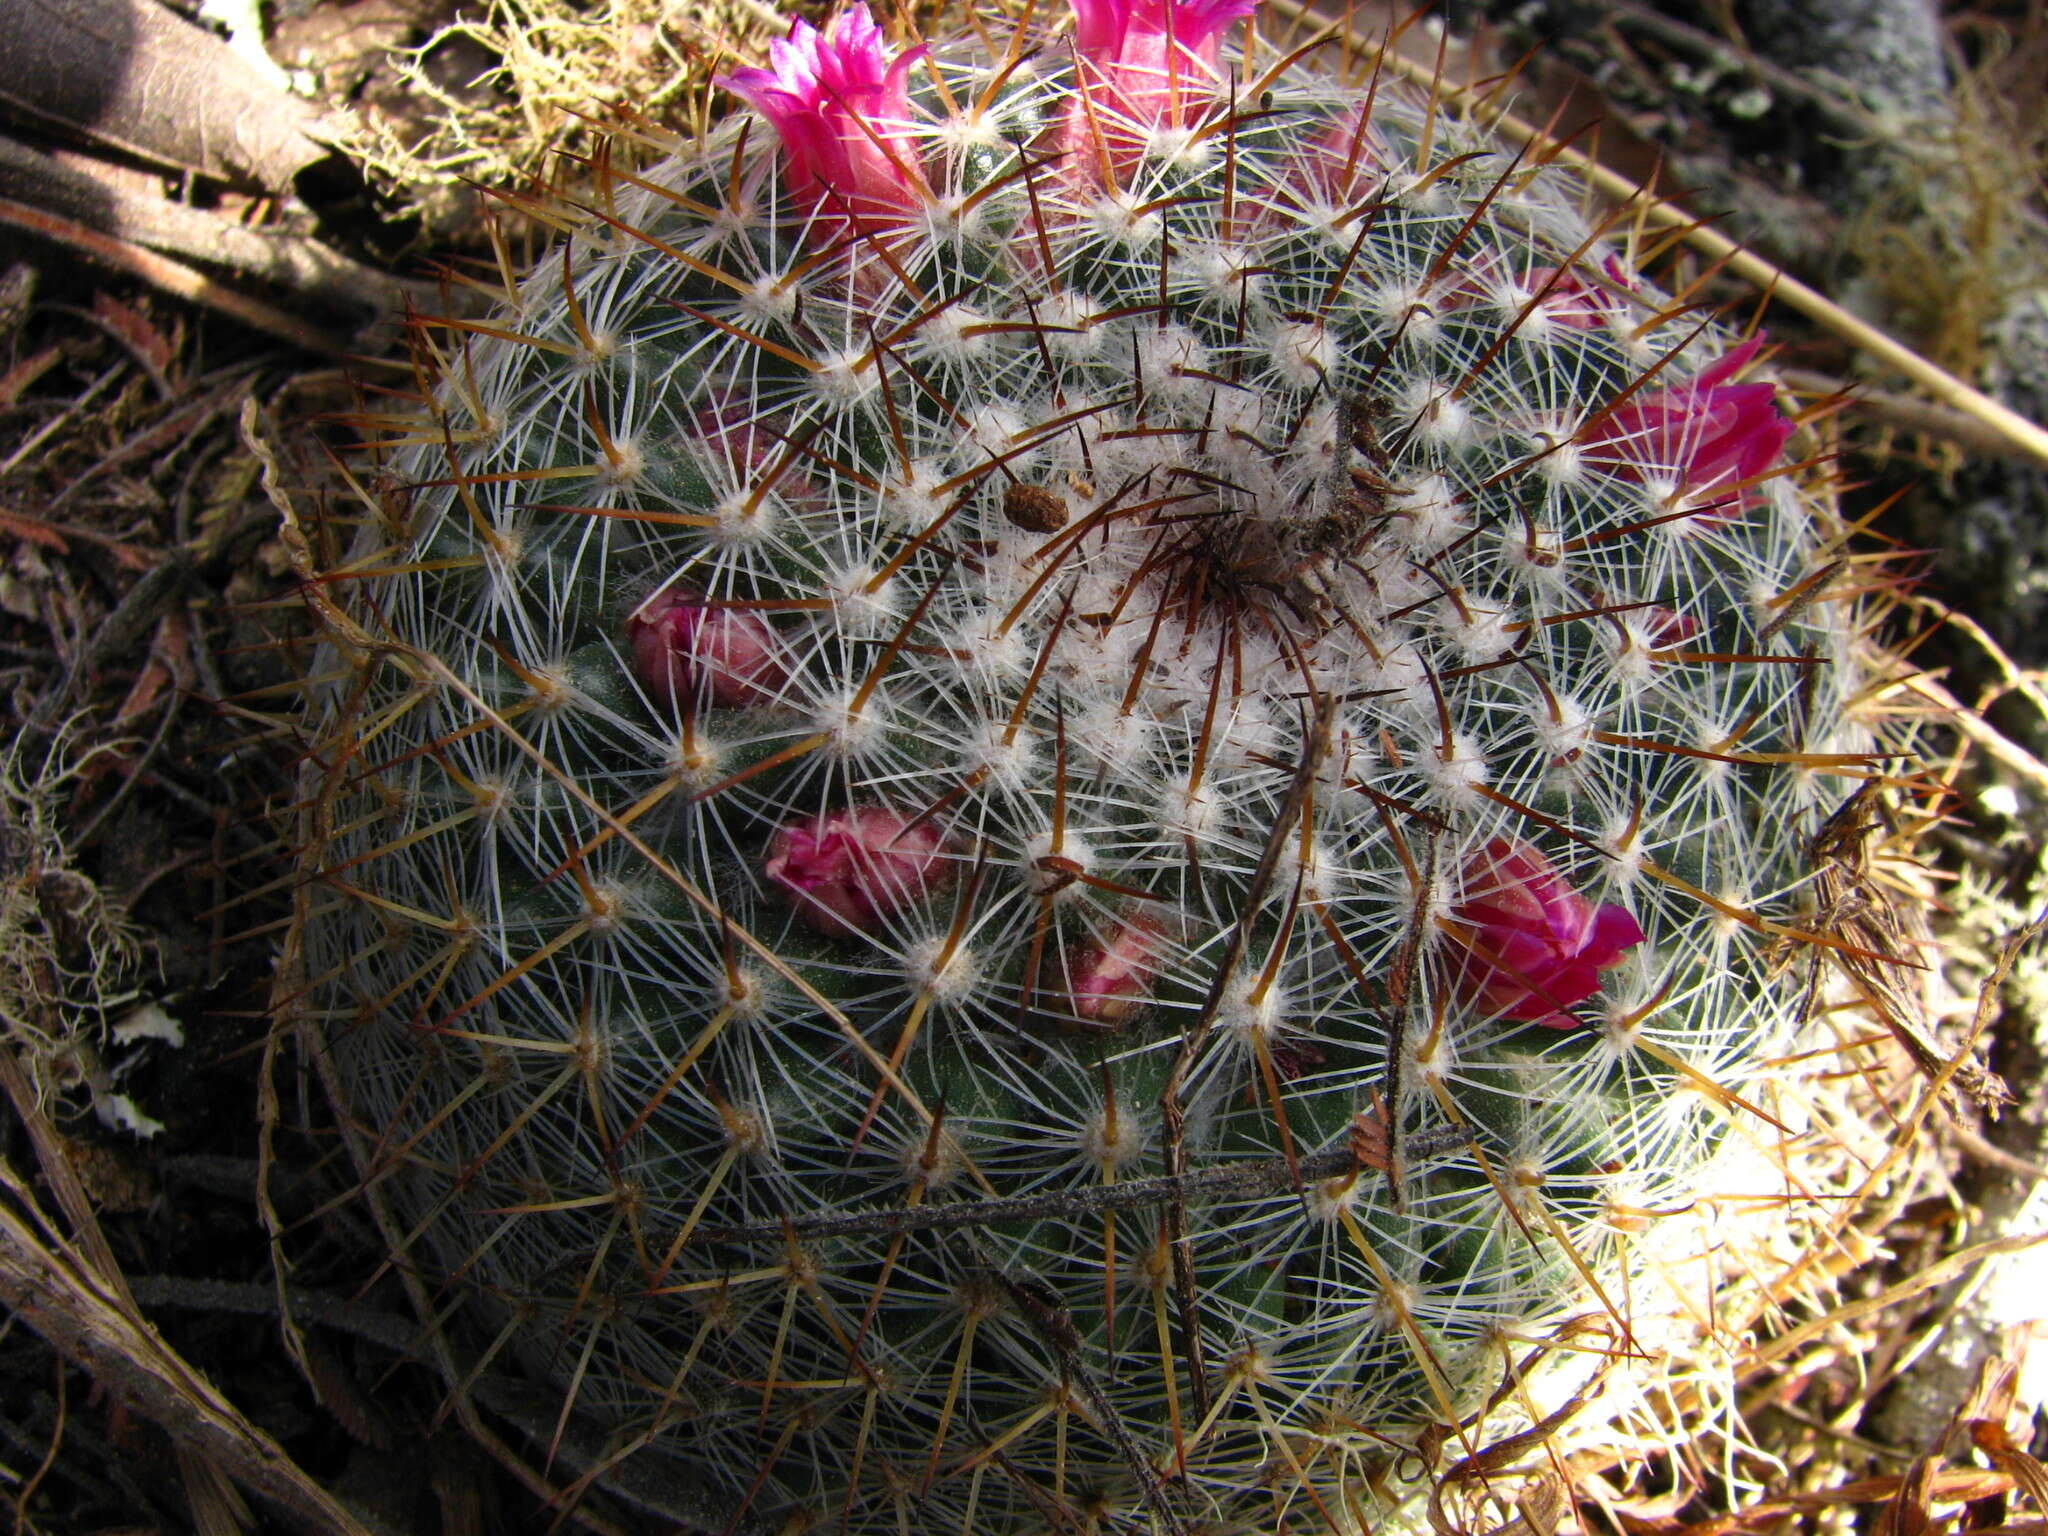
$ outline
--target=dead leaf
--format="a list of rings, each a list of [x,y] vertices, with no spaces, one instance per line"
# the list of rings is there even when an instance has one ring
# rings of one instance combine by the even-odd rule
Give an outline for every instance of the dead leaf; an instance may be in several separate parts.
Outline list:
[[[60,532],[48,523],[31,515],[0,509],[0,530],[65,555],[69,553],[69,546]]]
[[[11,7],[8,69],[0,74],[0,98],[29,119],[63,127],[169,168],[272,192],[291,192],[296,173],[331,153],[319,140],[335,128],[315,106],[290,95],[214,35],[154,0],[41,0],[40,4]]]
[[[101,290],[95,293],[92,308],[93,314],[121,339],[160,385],[170,389],[170,371],[176,359],[175,348],[150,321],[140,308]]]
[[[20,361],[0,376],[0,407],[12,406],[30,386],[62,358],[61,346],[51,345]]]
[[[161,617],[151,645],[149,658],[113,717],[112,725],[119,729],[152,707],[167,686],[189,687],[192,675],[189,620],[184,612],[175,610]]]
[[[2011,1442],[2001,1421],[1983,1419],[1971,1421],[1968,1427],[1973,1442],[1999,1470],[2011,1477],[2017,1489],[2040,1511],[2048,1514],[2048,1470],[2035,1458]]]

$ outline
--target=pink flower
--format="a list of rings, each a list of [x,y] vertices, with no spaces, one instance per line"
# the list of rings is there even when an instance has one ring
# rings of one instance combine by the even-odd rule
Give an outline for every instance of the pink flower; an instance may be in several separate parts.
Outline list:
[[[926,51],[920,47],[888,60],[879,29],[865,3],[843,10],[824,34],[804,21],[793,22],[789,38],[770,44],[771,68],[739,68],[715,81],[748,102],[777,130],[787,153],[787,187],[798,199],[865,234],[896,226],[924,206],[924,186],[907,93],[908,70]]]
[[[1626,951],[1646,938],[1636,919],[1621,906],[1603,905],[1596,910],[1567,884],[1541,852],[1531,845],[1495,838],[1473,855],[1463,870],[1464,895],[1453,910],[1454,936],[1465,951],[1457,988],[1463,1001],[1493,1016],[1557,1028],[1573,1028],[1579,1023],[1565,1010],[1599,992],[1600,973],[1622,962]]]
[[[673,708],[708,696],[712,704],[739,708],[769,701],[788,678],[784,647],[772,625],[758,612],[718,607],[686,589],[672,588],[651,599],[626,620],[626,639],[638,677],[657,699]]]
[[[1073,1012],[1085,1022],[1112,1029],[1124,1023],[1144,1000],[1156,971],[1162,937],[1158,925],[1142,917],[1122,923],[1106,943],[1091,943],[1083,953],[1070,981]]]
[[[1259,0],[1073,0],[1079,81],[1111,150],[1119,160],[1142,152],[1145,138],[1154,128],[1186,126],[1195,109],[1213,93],[1223,31],[1255,10]],[[1080,102],[1075,103],[1072,126],[1085,128],[1087,120]]]
[[[1776,408],[1773,387],[1765,383],[1733,384],[1724,382],[1752,359],[1762,343],[1754,339],[1734,348],[1694,378],[1660,389],[1639,392],[1591,422],[1581,440],[1591,458],[1636,481],[1675,474],[1681,489],[1694,498],[1753,479],[1777,460],[1795,427]]]
[[[925,898],[944,878],[943,838],[929,821],[912,825],[909,819],[885,808],[873,806],[823,814],[804,824],[784,825],[771,837],[764,875],[790,897],[800,918],[828,937],[855,936]]]

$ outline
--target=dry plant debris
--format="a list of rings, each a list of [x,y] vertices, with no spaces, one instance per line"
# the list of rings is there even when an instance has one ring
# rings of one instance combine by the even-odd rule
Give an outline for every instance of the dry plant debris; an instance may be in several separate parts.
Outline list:
[[[346,147],[379,183],[442,230],[465,224],[474,236],[474,187],[516,188],[555,179],[564,169],[560,154],[586,152],[604,138],[591,121],[611,110],[671,122],[693,119],[705,109],[700,92],[715,60],[752,51],[784,25],[774,12],[750,0],[685,5],[673,0],[605,0],[577,7],[550,0],[495,0],[478,14],[447,15],[444,7],[385,5],[367,2],[308,14],[279,37],[280,56],[303,67],[334,69],[364,100]],[[347,50],[358,31],[378,39],[374,51],[350,60]]]
[[[216,1156],[235,1144],[235,1036],[255,1034],[250,986],[268,974],[263,942],[238,938],[222,904],[262,866],[268,840],[243,811],[271,770],[246,721],[218,706],[277,676],[264,632],[235,610],[273,591],[280,567],[264,568],[271,519],[239,421],[245,403],[320,400],[318,377],[295,378],[282,356],[147,296],[68,287],[16,265],[0,284],[0,648],[0,1075],[6,1084],[4,1286],[18,1326],[0,1340],[0,1420],[23,1529],[62,1528],[67,1514],[102,1522],[111,1509],[234,1530],[242,1505],[221,1467],[304,1510],[327,1509],[329,1530],[354,1529],[331,1500],[148,1325],[126,1290],[127,1274],[231,1251],[248,1209],[190,1197],[166,1204],[166,1164],[212,1134]],[[265,1250],[253,1233],[239,1243],[253,1274]],[[234,1358],[202,1340],[214,1362]]]

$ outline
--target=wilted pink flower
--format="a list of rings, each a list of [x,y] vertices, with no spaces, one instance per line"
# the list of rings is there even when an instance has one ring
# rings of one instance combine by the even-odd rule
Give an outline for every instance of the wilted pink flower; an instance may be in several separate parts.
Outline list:
[[[1195,109],[1213,93],[1223,31],[1255,10],[1259,0],[1073,0],[1079,83],[1087,94],[1096,122],[1118,160],[1142,149],[1145,135],[1162,126],[1186,126]],[[1073,126],[1087,122],[1077,101]]]
[[[1574,1028],[1578,1022],[1566,1010],[1599,991],[1600,973],[1622,962],[1626,951],[1646,938],[1635,918],[1620,906],[1605,904],[1596,909],[1569,886],[1540,851],[1527,844],[1495,838],[1473,855],[1463,870],[1464,895],[1453,910],[1454,935],[1465,950],[1457,989],[1465,1002],[1495,1016],[1557,1028]]]
[[[1156,924],[1141,917],[1122,922],[1106,943],[1092,943],[1084,950],[1071,979],[1072,1010],[1081,1020],[1107,1028],[1121,1025],[1144,999],[1157,969],[1163,935]]]
[[[712,703],[728,707],[756,705],[771,699],[787,679],[784,647],[772,625],[758,612],[720,607],[683,588],[670,588],[652,599],[626,620],[626,639],[638,677],[659,701],[674,707],[707,695]]]
[[[907,94],[907,71],[926,51],[920,47],[888,60],[879,28],[865,3],[843,10],[823,34],[805,21],[793,22],[789,38],[770,43],[771,68],[742,67],[716,81],[750,103],[777,130],[787,153],[787,186],[794,195],[865,233],[896,226],[924,205],[923,179]]]
[[[1665,388],[1640,392],[1594,421],[1582,439],[1589,457],[1635,480],[1675,473],[1683,491],[1696,498],[1719,487],[1736,485],[1755,477],[1777,460],[1795,428],[1778,410],[1770,384],[1731,384],[1724,382],[1752,360],[1761,344],[1755,338],[1733,349],[1695,377]]]
[[[923,899],[944,878],[943,838],[930,822],[916,823],[889,809],[871,806],[829,813],[777,829],[770,841],[764,875],[790,897],[798,914],[816,930],[830,937],[845,937],[872,930],[876,923]]]

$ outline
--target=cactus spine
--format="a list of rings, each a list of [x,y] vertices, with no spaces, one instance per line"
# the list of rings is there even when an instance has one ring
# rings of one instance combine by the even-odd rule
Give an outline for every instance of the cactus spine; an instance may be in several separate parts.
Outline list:
[[[1822,486],[1784,460],[1792,428],[1741,346],[1636,275],[1562,173],[1523,163],[1428,93],[1224,44],[1247,0],[1078,0],[1070,35],[982,24],[980,40],[893,53],[857,9],[725,82],[752,107],[639,171],[605,164],[588,207],[554,209],[563,239],[489,318],[423,331],[420,397],[367,419],[386,478],[376,515],[335,525],[308,792],[324,826],[304,933],[329,1071],[407,1265],[464,1294],[614,1447],[686,1469],[725,1529],[1347,1531],[1374,1525],[1396,1461],[1472,1410],[1502,1356],[1614,1301],[1638,1213],[1681,1202],[1725,1133],[1732,1085],[1787,1036],[1800,1002],[1770,953],[1803,884],[1805,839],[1868,761],[1844,714],[1853,615],[1818,589],[1836,537]]]

